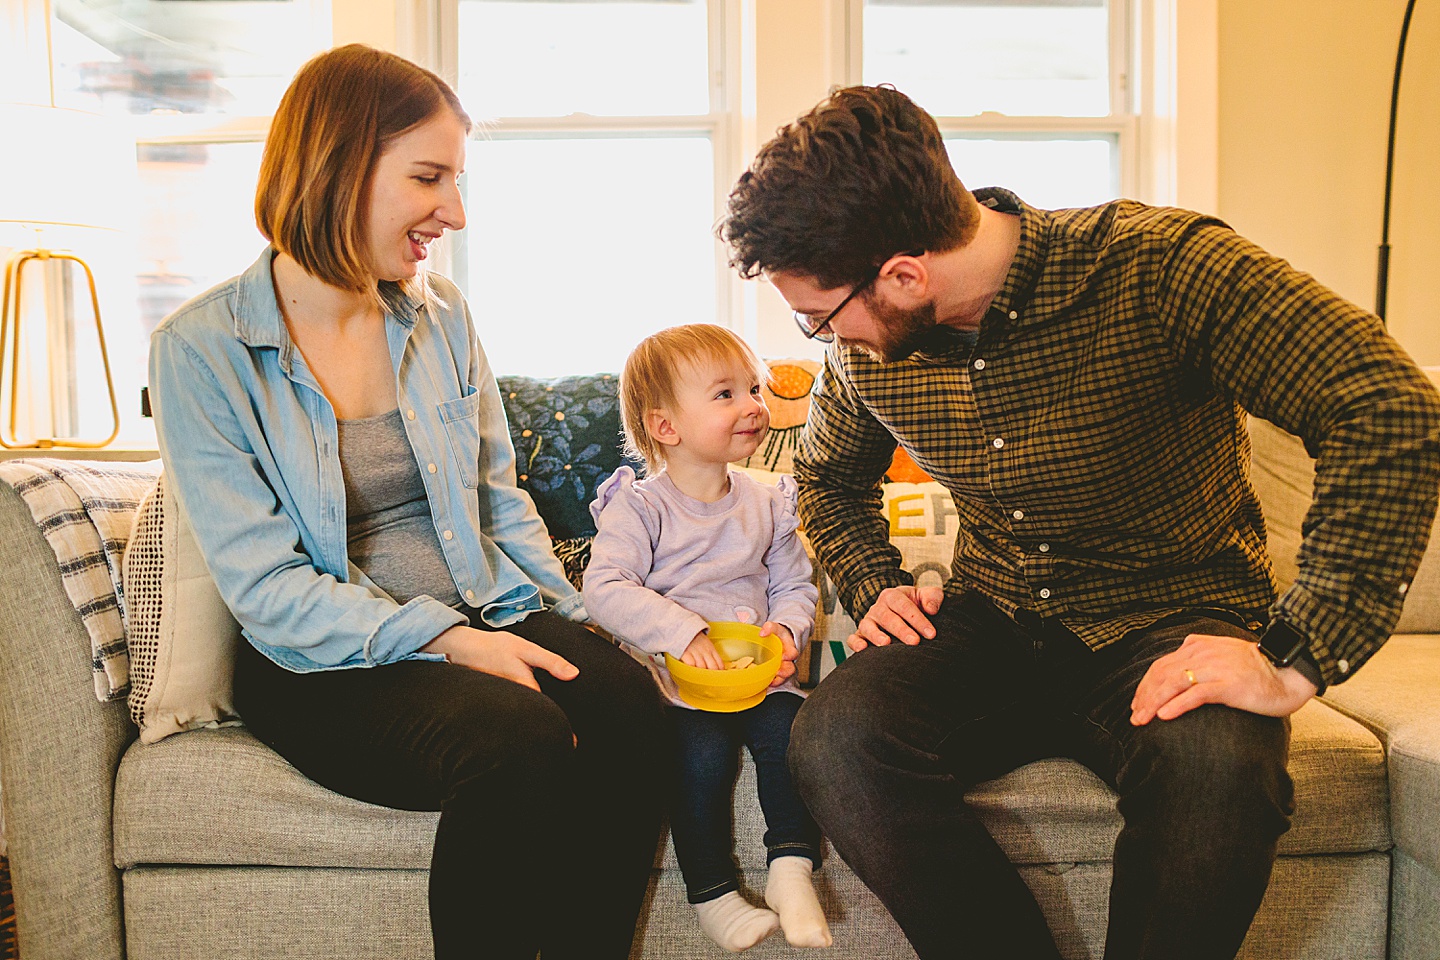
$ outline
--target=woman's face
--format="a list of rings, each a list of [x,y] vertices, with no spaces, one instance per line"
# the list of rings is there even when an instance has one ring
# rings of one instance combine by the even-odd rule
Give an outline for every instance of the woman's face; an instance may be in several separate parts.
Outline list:
[[[427,258],[431,242],[448,230],[461,230],[466,222],[457,180],[464,168],[467,137],[463,124],[449,109],[443,109],[433,117],[387,143],[375,164],[368,203],[367,254],[371,271],[378,280],[399,281],[417,276],[420,262]]]

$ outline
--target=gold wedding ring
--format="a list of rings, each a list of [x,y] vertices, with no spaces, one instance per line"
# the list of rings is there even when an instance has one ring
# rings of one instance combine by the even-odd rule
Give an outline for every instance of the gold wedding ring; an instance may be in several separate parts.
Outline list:
[[[1198,680],[1192,669],[1186,669],[1183,673],[1191,686],[1195,685],[1198,681]]]

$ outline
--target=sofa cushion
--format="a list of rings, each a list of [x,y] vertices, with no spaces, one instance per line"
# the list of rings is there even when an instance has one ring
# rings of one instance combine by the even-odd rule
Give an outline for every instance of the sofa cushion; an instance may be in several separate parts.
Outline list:
[[[153,744],[133,744],[121,762],[115,793],[115,861],[122,868],[138,864],[245,864],[423,869],[427,866],[437,814],[390,810],[340,796],[311,782],[243,729],[200,730]],[[1296,713],[1290,767],[1297,784],[1297,813],[1293,829],[1281,841],[1280,854],[1349,853],[1388,849],[1384,755],[1376,738],[1363,727],[1316,702]],[[1021,865],[1109,861],[1120,825],[1113,794],[1101,780],[1073,761],[1053,759],[1031,764],[971,791],[970,800],[1008,855]],[[742,865],[764,863],[763,829],[751,765],[747,758],[736,791],[736,851]]]
[[[1391,825],[1396,845],[1421,864],[1440,875],[1440,771],[1440,698],[1436,692],[1436,678],[1440,678],[1440,635],[1401,635],[1392,637],[1355,677],[1327,691],[1325,701],[1372,729],[1387,747],[1391,798]]]
[[[114,856],[117,867],[139,864],[232,864],[374,868],[427,869],[438,814],[392,810],[342,796],[315,784],[241,727],[198,731],[148,744],[136,741],[124,754],[117,774],[114,805]]]

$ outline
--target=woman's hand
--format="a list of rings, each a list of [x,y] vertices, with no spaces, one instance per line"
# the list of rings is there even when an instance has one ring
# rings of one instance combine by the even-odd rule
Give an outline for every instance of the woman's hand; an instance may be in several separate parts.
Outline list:
[[[725,664],[708,636],[708,632],[703,630],[694,637],[681,656],[681,661],[691,666],[706,669],[720,670],[725,668]]]
[[[799,652],[789,628],[782,624],[772,621],[767,621],[761,628],[760,632],[762,636],[773,635],[780,639],[782,646],[781,662],[776,676],[769,685],[777,688],[796,673],[795,662],[798,658]]]
[[[560,656],[515,634],[504,631],[481,631],[465,625],[455,625],[421,648],[421,652],[442,654],[451,662],[482,672],[514,681],[539,692],[539,686],[534,676],[534,669],[543,669],[558,680],[570,680],[578,676],[578,668]]]

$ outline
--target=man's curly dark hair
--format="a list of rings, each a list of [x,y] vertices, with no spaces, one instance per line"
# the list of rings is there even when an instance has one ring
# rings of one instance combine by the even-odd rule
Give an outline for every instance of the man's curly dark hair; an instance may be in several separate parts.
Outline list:
[[[730,263],[747,280],[766,272],[791,272],[810,277],[826,289],[860,283],[881,263],[900,252],[915,249],[939,252],[956,248],[972,239],[978,223],[978,203],[955,174],[935,119],[893,87],[854,86],[835,90],[810,112],[786,126],[759,151],[749,170],[738,179],[729,196],[727,213],[715,232],[730,248]]]

